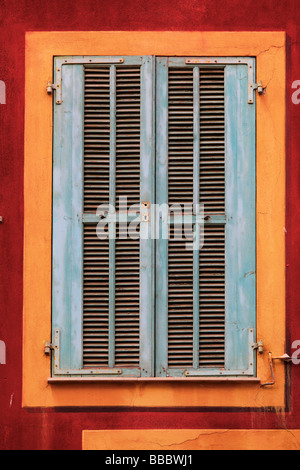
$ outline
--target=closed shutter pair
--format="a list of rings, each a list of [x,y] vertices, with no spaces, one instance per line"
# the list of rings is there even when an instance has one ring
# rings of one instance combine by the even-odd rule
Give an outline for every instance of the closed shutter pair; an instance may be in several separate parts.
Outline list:
[[[56,78],[61,80],[54,104],[53,189],[53,246],[52,339],[56,346],[53,364],[53,375],[86,375],[148,377],[219,375],[255,375],[255,359],[252,347],[255,334],[255,104],[249,103],[248,67],[254,68],[254,60],[219,58],[217,62],[196,59],[141,57],[68,57],[55,59]],[[107,236],[98,228],[102,216],[107,218]]]

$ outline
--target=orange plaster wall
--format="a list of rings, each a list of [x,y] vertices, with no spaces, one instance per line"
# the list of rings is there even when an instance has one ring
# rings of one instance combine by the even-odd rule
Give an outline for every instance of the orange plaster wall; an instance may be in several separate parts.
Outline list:
[[[170,451],[174,456],[174,450],[300,450],[300,430],[258,430],[206,429],[187,429],[179,430],[162,429],[158,430],[127,430],[83,431],[82,438],[82,446],[83,450],[142,450]]]
[[[263,339],[266,353],[258,357],[258,375],[263,382],[271,379],[266,352],[272,351],[274,355],[282,355],[285,351],[285,114],[285,33],[244,32],[240,33],[186,32],[33,32],[26,34],[25,132],[25,202],[24,248],[23,406],[154,406],[235,406],[239,407],[284,406],[284,364],[275,362],[275,373],[276,383],[273,387],[263,388],[256,384],[161,383],[119,383],[111,382],[87,384],[48,384],[47,380],[50,375],[50,360],[44,354],[44,344],[51,336],[51,216],[52,156],[52,99],[46,93],[46,82],[52,79],[53,55],[141,55],[226,56],[257,56],[257,76],[267,87],[266,95],[257,97],[257,317],[258,339]]]

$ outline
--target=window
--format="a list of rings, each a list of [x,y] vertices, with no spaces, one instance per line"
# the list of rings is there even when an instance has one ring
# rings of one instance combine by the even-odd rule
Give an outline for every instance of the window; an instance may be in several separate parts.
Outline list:
[[[255,284],[255,100],[253,95],[255,60],[251,58],[223,58],[130,56],[120,57],[73,57],[55,58],[55,79],[53,163],[52,341],[54,345],[53,375],[89,375],[133,377],[189,377],[205,375],[255,375],[255,357],[252,346],[255,338],[256,299]],[[187,222],[195,241],[204,243],[201,249],[187,249],[187,239],[175,237],[178,227],[177,222]],[[108,222],[109,237],[99,239],[100,206]],[[164,211],[167,206],[173,209],[169,214]],[[198,204],[204,204],[204,213],[199,209]],[[169,231],[170,237],[162,236]]]

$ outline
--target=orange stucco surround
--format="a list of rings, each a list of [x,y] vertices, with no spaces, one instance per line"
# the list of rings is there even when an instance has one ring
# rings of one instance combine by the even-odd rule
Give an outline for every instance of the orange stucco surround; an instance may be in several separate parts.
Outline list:
[[[138,381],[99,381],[92,383],[49,384],[50,360],[44,353],[44,344],[51,339],[51,266],[52,166],[52,98],[46,92],[47,81],[52,79],[53,55],[116,55],[253,56],[257,58],[257,78],[267,87],[265,96],[257,96],[257,321],[258,339],[264,340],[265,354],[258,356],[258,376],[263,383],[271,378],[268,360],[269,350],[276,356],[285,353],[285,33],[277,32],[114,32],[31,32],[26,34],[25,132],[25,182],[24,272],[23,361],[23,406],[29,407],[90,406],[141,406],[154,407],[161,406],[182,407],[186,406],[251,407],[284,407],[284,365],[279,361],[274,362],[275,385],[261,388],[259,383],[216,383],[192,381],[177,382],[157,381],[142,382]]]

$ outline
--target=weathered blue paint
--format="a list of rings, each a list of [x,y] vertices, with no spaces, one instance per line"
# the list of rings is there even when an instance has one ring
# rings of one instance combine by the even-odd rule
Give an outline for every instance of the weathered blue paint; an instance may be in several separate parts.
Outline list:
[[[254,58],[226,58],[226,97],[226,207],[225,214],[211,215],[207,218],[201,214],[195,214],[190,218],[194,226],[195,239],[200,240],[200,223],[209,224],[221,224],[226,226],[226,322],[225,369],[209,368],[199,368],[199,354],[198,350],[199,338],[199,250],[194,250],[194,363],[192,368],[170,369],[167,363],[167,333],[168,329],[167,312],[167,258],[167,240],[157,240],[156,273],[157,278],[156,301],[157,348],[156,352],[157,364],[157,376],[174,376],[253,375],[255,371],[255,355],[252,348],[255,335],[256,301],[255,284],[255,106],[248,103],[248,82],[249,72],[254,75]],[[157,88],[156,149],[157,203],[161,204],[167,202],[168,133],[167,116],[168,97],[167,93],[167,69],[169,65],[182,67],[185,63],[185,58],[158,58],[157,63]],[[201,156],[199,152],[199,89],[198,66],[194,66],[194,203],[199,202],[199,163]],[[168,221],[162,210],[160,221],[162,225],[161,230],[169,223],[178,222],[181,216],[171,216]]]
[[[142,206],[140,219],[140,368],[124,369],[120,372],[114,368],[115,229],[121,215],[109,214],[107,218],[110,232],[109,331],[109,368],[88,370],[88,374],[105,375],[117,374],[132,376],[152,376],[156,367],[156,376],[221,375],[252,375],[255,365],[252,344],[255,333],[255,108],[248,104],[248,65],[225,65],[226,134],[226,213],[206,218],[198,212],[184,218],[193,223],[196,242],[200,239],[200,224],[226,224],[226,370],[199,368],[199,250],[194,250],[194,343],[193,368],[168,369],[167,359],[168,317],[168,240],[161,235],[168,232],[168,225],[176,222],[178,216],[169,216],[162,206],[168,202],[168,67],[170,61],[182,66],[185,58],[158,58],[156,75],[154,56],[130,58],[128,64],[141,64],[141,202],[147,202],[150,206]],[[68,375],[86,375],[86,371],[82,369],[82,223],[98,223],[100,216],[82,213],[83,143],[83,67],[75,62],[63,67],[63,83],[64,100],[60,106],[54,105],[53,213],[53,334],[59,330],[59,348],[56,365],[57,373]],[[199,67],[194,65],[194,203],[196,208],[199,201],[200,124],[199,119]],[[115,97],[115,65],[111,65],[110,94],[111,135],[110,154],[110,205],[115,205],[116,152]],[[155,201],[161,207],[158,219],[160,237],[157,241],[156,252],[151,230],[155,229],[151,208]],[[155,143],[154,114],[156,106],[156,148]],[[142,219],[150,214],[151,222]],[[131,213],[129,220],[136,219]]]
[[[142,220],[140,224],[140,360],[141,374],[144,376],[150,376],[154,374],[154,241],[151,237],[151,222]],[[150,208],[155,201],[154,185],[155,155],[154,122],[154,80],[155,58],[151,56],[143,57],[141,72],[141,125],[140,156],[141,160],[140,171],[141,178],[140,187],[140,202],[149,203],[149,208],[142,205],[141,211],[141,215],[145,215],[150,214]]]
[[[53,331],[60,327],[62,339],[60,357],[62,368],[82,368],[82,235],[82,227],[81,216],[82,212],[83,142],[83,69],[81,65],[64,66],[63,75],[63,83],[65,95],[62,105],[58,106],[54,105],[53,185],[53,264],[52,305]]]
[[[62,73],[63,100],[61,105],[54,104],[53,200],[53,313],[52,336],[56,343],[53,367],[53,373],[57,375],[112,375],[141,376],[141,368],[124,368],[120,370],[114,367],[115,329],[114,303],[115,295],[115,238],[116,224],[121,217],[111,213],[108,217],[110,239],[109,254],[110,259],[109,276],[109,368],[83,370],[82,355],[82,315],[83,241],[83,223],[98,224],[101,216],[94,214],[83,214],[83,146],[84,86],[83,63],[89,63],[89,58],[74,58],[67,63],[65,58]],[[123,59],[124,65],[142,65],[142,93],[144,105],[142,109],[142,118],[144,122],[142,141],[143,160],[145,163],[141,184],[145,199],[154,202],[154,170],[153,131],[153,66],[153,58],[131,57]],[[110,204],[115,207],[116,149],[116,105],[115,98],[116,74],[115,65],[110,65],[110,119],[111,123],[110,142]],[[143,303],[144,312],[141,317],[145,323],[143,327],[147,335],[151,331],[150,324],[153,320],[153,304],[151,308],[151,281],[153,274],[153,263],[145,268],[144,290],[146,294]],[[150,238],[145,243],[143,259],[147,259],[153,249]],[[147,348],[153,337],[153,332],[147,341],[142,341],[142,349],[145,357],[150,357]],[[153,357],[149,361],[145,360],[145,374],[152,375]],[[129,221],[138,218],[132,214],[128,216]],[[153,344],[148,349],[153,352]],[[59,68],[56,63],[55,71]]]
[[[159,238],[156,244],[156,350],[156,376],[165,376],[168,366],[167,362],[168,352],[168,291],[168,240],[161,235],[168,230],[168,221],[167,212],[163,210],[163,203],[165,208],[168,201],[168,97],[168,66],[166,58],[157,58],[156,63],[156,169],[156,201],[161,207],[159,215]]]
[[[234,369],[244,371],[250,367],[247,343],[249,329],[252,329],[255,336],[256,302],[256,272],[255,207],[256,186],[255,169],[255,106],[247,104],[247,67],[243,65],[229,65],[225,67],[226,153],[226,213],[227,219],[225,236],[226,240],[226,312],[225,361],[226,369],[230,370]],[[251,362],[253,365],[255,359],[254,354]]]

